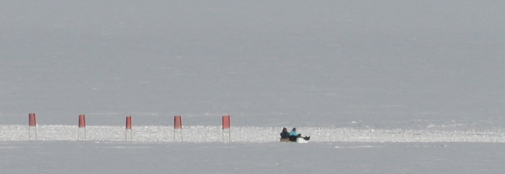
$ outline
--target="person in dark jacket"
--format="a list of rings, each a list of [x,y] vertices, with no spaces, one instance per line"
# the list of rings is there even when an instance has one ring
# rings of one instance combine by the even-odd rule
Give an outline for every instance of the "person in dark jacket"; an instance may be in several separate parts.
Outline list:
[[[284,127],[282,130],[281,134],[280,132],[281,139],[288,139],[289,137],[289,131],[288,133],[287,128]]]

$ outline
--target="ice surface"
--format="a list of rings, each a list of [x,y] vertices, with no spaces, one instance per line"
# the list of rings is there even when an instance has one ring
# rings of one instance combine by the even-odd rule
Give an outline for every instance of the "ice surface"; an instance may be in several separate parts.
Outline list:
[[[0,169],[2,173],[74,173],[78,174],[91,173],[244,173],[294,173],[298,174],[307,173],[411,173],[416,174],[433,173],[437,174],[448,173],[468,174],[477,173],[499,173],[503,171],[502,164],[505,154],[505,148],[502,143],[358,143],[310,143],[306,144],[273,142],[255,144],[243,143],[143,143],[114,141],[110,142],[80,141],[18,141],[14,142],[0,142],[0,163],[4,166]]]
[[[88,126],[85,128],[78,128],[77,126],[55,125],[43,125],[35,127],[31,127],[22,125],[0,125],[0,141],[20,141],[35,140],[35,134],[38,141],[129,141],[150,143],[151,142],[185,142],[200,143],[223,142],[250,143],[259,143],[278,142],[281,127],[234,127],[230,129],[222,130],[220,126],[186,126],[182,129],[173,129],[173,127],[163,126],[137,126],[128,131],[125,127],[115,126]],[[311,136],[310,143],[339,142],[370,142],[374,143],[387,142],[475,142],[498,143],[505,143],[505,131],[499,130],[451,130],[429,129],[422,130],[402,129],[330,128],[310,127],[298,127],[298,130],[303,130],[302,135]],[[84,139],[84,132],[86,132],[86,136]]]

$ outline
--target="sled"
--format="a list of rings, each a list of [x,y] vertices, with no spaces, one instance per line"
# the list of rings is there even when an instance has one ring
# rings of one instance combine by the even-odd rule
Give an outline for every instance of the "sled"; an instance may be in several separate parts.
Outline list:
[[[310,139],[310,136],[304,136],[306,137],[298,136],[291,136],[288,138],[280,138],[280,142],[289,142],[304,143],[308,143]]]

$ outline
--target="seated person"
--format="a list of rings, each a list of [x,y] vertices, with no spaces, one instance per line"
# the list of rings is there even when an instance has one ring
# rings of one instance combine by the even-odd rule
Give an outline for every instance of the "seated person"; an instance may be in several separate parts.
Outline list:
[[[283,142],[285,141],[289,141],[289,131],[288,133],[287,128],[284,127],[282,130],[282,132],[280,133],[281,139],[279,140]]]
[[[292,141],[296,142],[297,138],[302,136],[300,135],[302,134],[298,134],[296,131],[296,128],[293,128],[291,132],[289,134],[289,140]]]
[[[281,133],[280,134],[281,138],[285,139],[288,138],[289,138],[290,133],[286,130],[288,129],[284,127]]]

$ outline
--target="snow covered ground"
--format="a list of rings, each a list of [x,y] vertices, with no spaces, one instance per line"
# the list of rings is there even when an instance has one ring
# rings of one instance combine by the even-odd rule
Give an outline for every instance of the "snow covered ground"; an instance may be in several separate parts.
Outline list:
[[[436,174],[453,173],[463,174],[484,173],[501,173],[503,169],[503,164],[505,148],[502,143],[347,143],[311,143],[305,144],[272,142],[266,143],[157,143],[110,141],[22,141],[6,142],[2,141],[0,145],[0,162],[2,166],[0,172],[5,173],[129,173],[278,173],[399,173],[410,173],[417,174],[432,173]]]
[[[36,127],[37,137],[34,133],[35,128],[24,125],[0,125],[0,155],[1,173],[214,173],[347,173],[459,173],[499,173],[503,171],[502,162],[505,158],[505,132],[498,130],[422,129],[389,129],[300,127],[297,130],[312,137],[310,143],[306,144],[278,142],[279,127],[231,127],[231,143],[219,126],[186,126],[181,130],[174,131],[173,127],[165,126],[136,126],[132,127],[133,141],[130,141],[130,132],[125,130],[125,126],[87,126],[84,139],[84,128],[66,125],[40,125]]]
[[[28,140],[51,141],[131,141],[148,143],[153,142],[188,142],[197,143],[228,142],[228,141],[240,143],[266,143],[279,141],[279,134],[282,127],[235,127],[223,131],[220,126],[186,126],[182,129],[177,129],[174,131],[173,127],[163,126],[142,126],[134,127],[130,130],[126,130],[125,127],[115,126],[89,126],[85,128],[78,128],[77,126],[59,125],[43,125],[35,127],[30,127],[23,125],[0,125],[0,141],[24,141]],[[438,142],[458,142],[505,143],[505,130],[464,130],[452,129],[448,130],[430,129],[421,130],[407,129],[383,129],[331,128],[309,127],[299,127],[298,130],[303,130],[302,135],[311,136],[311,143],[342,142],[370,142],[374,143],[389,142],[415,142],[419,143]]]

